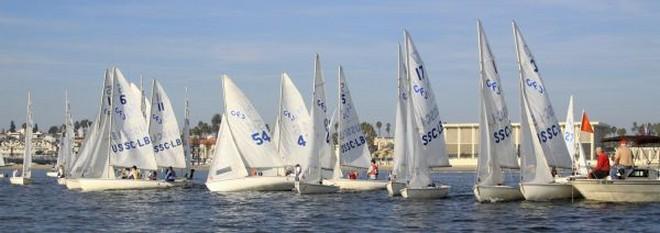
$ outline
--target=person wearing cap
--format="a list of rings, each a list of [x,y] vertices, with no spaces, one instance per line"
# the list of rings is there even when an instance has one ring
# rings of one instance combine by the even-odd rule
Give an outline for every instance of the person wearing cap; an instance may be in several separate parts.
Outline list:
[[[624,138],[620,143],[616,150],[614,158],[614,166],[612,166],[612,170],[609,175],[613,178],[617,177],[616,173],[621,169],[625,171],[623,174],[619,174],[619,176],[623,177],[627,176],[628,172],[631,171],[634,165],[633,160],[632,154],[631,150],[627,147],[627,142]]]

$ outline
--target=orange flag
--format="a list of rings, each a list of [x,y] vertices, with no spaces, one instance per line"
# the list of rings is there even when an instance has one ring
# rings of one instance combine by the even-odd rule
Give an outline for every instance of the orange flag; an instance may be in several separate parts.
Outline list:
[[[594,133],[593,128],[586,113],[587,112],[583,112],[582,116],[581,125],[581,131],[583,132]]]

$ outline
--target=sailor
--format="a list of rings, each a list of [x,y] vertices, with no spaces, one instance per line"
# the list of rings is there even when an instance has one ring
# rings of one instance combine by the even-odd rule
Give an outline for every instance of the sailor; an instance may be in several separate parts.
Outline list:
[[[121,179],[128,179],[130,175],[130,170],[127,168],[123,168],[121,171],[120,175]]]
[[[295,167],[295,181],[300,181],[300,180],[302,173],[302,169],[300,165],[301,164],[296,164]]]
[[[18,169],[14,169],[12,173],[12,177],[18,177],[19,170]]]
[[[151,171],[149,176],[148,179],[151,180],[156,180],[157,178],[157,172],[155,171]]]
[[[166,171],[165,180],[169,182],[171,182],[175,181],[176,177],[176,174],[172,167],[170,165]]]
[[[624,139],[620,141],[620,145],[617,148],[614,158],[614,165],[610,174],[612,178],[616,178],[616,173],[619,172],[621,173],[619,177],[625,178],[632,169],[634,165],[631,151],[627,145],[627,141]],[[623,169],[623,172],[619,171]]]
[[[57,174],[58,178],[64,178],[65,174],[64,173],[64,169],[63,165],[59,165],[57,170]]]
[[[610,166],[609,159],[607,155],[600,146],[596,148],[597,160],[597,164],[589,174],[588,177],[591,178],[600,179],[605,178],[608,174],[610,170]]]
[[[136,180],[141,179],[141,175],[140,172],[135,165],[133,166],[132,166],[130,174],[129,179],[134,179]]]
[[[368,171],[369,178],[373,180],[377,179],[378,171],[378,166],[373,158],[371,161],[371,164]]]

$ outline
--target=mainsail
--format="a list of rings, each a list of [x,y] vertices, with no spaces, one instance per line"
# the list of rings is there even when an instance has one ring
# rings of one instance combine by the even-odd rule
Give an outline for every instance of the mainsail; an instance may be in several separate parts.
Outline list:
[[[130,167],[135,166],[142,169],[151,170],[156,170],[157,166],[154,157],[153,143],[148,130],[147,124],[141,110],[141,94],[133,89],[131,84],[126,80],[119,69],[115,67],[113,77],[112,103],[110,142],[110,165],[118,167]]]
[[[335,161],[334,153],[331,153],[330,130],[330,121],[328,117],[328,108],[325,90],[325,81],[322,72],[319,54],[316,54],[314,64],[314,73],[313,96],[310,111],[310,116],[313,122],[314,138],[315,147],[314,148],[313,153],[318,153],[321,168],[333,168]]]
[[[186,168],[186,163],[184,153],[183,143],[174,111],[169,98],[163,88],[157,80],[153,81],[151,104],[149,124],[149,134],[153,142],[153,149],[155,156],[156,164],[160,167]]]
[[[355,106],[353,103],[347,82],[341,65],[338,70],[339,90],[338,112],[339,116],[338,120],[339,124],[338,134],[339,154],[339,161],[340,165],[362,168],[368,168],[370,164],[370,154],[367,145],[367,139],[363,133]]]
[[[478,172],[479,184],[492,185],[503,183],[504,179],[501,168],[517,168],[519,167],[516,155],[514,152],[513,133],[508,111],[504,98],[504,94],[496,63],[480,21],[478,21],[478,31],[480,71],[480,127],[481,134],[480,149],[478,163]]]
[[[32,106],[31,95],[28,91],[27,98],[27,110],[25,127],[24,136],[24,151],[22,177],[27,178],[31,178],[32,149],[33,124],[32,115]]]
[[[413,156],[411,162],[411,180],[408,186],[414,188],[424,187],[432,182],[431,180],[429,167],[435,167],[450,166],[447,155],[445,143],[443,135],[444,130],[437,103],[428,78],[428,74],[425,68],[422,60],[408,32],[404,30],[404,36],[406,56],[406,65],[408,74],[410,93],[410,110],[412,113],[414,131],[417,135],[415,140],[411,143]]]
[[[523,123],[526,123],[532,137],[524,140],[527,143],[531,143],[532,154],[521,154],[528,157],[523,159],[523,180],[528,180],[530,175],[526,171],[536,170],[533,180],[545,183],[551,181],[550,172],[550,168],[559,168],[572,169],[572,162],[565,143],[561,134],[561,130],[550,101],[548,92],[538,71],[538,67],[534,58],[515,22],[513,22],[513,29],[516,47],[520,79],[520,86],[523,114]],[[535,170],[530,168],[535,166]],[[534,160],[534,163],[528,163]]]

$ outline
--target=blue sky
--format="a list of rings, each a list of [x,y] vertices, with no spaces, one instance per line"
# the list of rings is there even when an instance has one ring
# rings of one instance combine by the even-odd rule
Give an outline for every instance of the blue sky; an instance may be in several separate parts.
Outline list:
[[[478,121],[478,73],[476,19],[482,20],[497,60],[513,122],[519,119],[517,78],[511,20],[518,22],[537,61],[559,119],[564,119],[569,94],[575,95],[576,112],[583,108],[590,113],[591,119],[629,128],[632,121],[656,122],[660,113],[660,94],[657,74],[660,68],[660,13],[660,1],[541,1],[160,1],[0,1],[0,62],[0,128],[8,128],[10,119],[22,123],[25,118],[25,92],[32,90],[35,120],[42,128],[63,122],[64,90],[69,88],[75,119],[93,119],[98,108],[98,97],[104,68],[116,64],[130,80],[137,82],[141,73],[147,85],[153,77],[160,80],[181,116],[185,86],[189,86],[193,121],[209,121],[211,115],[222,110],[219,76],[228,73],[250,98],[266,121],[273,121],[277,107],[279,77],[281,72],[288,72],[305,97],[311,96],[314,52],[321,55],[330,103],[335,102],[337,66],[343,64],[361,120],[393,122],[397,49],[404,28],[410,31],[425,62],[444,120],[452,123]]]

